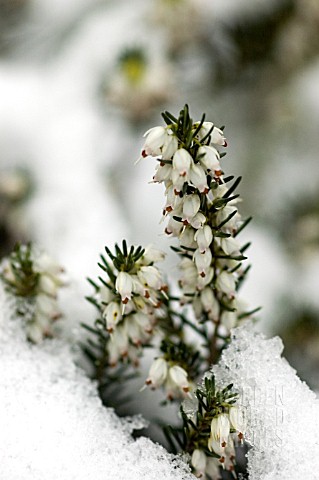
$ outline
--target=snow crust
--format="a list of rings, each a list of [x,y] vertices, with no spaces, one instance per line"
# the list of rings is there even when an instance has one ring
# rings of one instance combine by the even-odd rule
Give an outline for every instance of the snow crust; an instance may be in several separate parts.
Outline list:
[[[250,480],[302,480],[318,480],[319,462],[319,402],[314,394],[305,383],[300,380],[293,369],[281,355],[283,350],[283,345],[278,336],[268,340],[261,334],[254,332],[251,324],[247,324],[234,330],[231,345],[224,351],[219,365],[213,368],[218,382],[223,385],[233,383],[235,388],[240,392],[240,400],[246,411],[247,425],[246,440],[253,446],[248,454],[248,467]]]
[[[18,324],[6,321],[6,313],[1,301],[0,334],[0,365],[1,371],[0,394],[0,479],[5,480],[126,480],[153,480],[161,478],[191,480],[193,476],[183,462],[167,453],[165,449],[146,438],[142,437],[134,441],[131,435],[132,430],[144,426],[145,422],[139,417],[119,419],[112,410],[103,407],[96,391],[96,387],[73,362],[71,350],[65,343],[57,341],[45,342],[41,347],[28,345]]]

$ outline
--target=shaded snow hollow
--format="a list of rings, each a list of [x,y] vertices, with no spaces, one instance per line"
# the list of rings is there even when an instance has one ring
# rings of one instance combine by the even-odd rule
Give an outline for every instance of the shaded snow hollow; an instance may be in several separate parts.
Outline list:
[[[183,462],[167,453],[165,449],[146,438],[133,439],[130,434],[134,428],[140,428],[144,423],[140,418],[126,419],[119,419],[112,410],[103,407],[96,391],[96,386],[74,364],[70,350],[67,345],[56,341],[46,342],[41,346],[31,346],[26,343],[20,330],[9,322],[4,322],[0,314],[0,368],[1,372],[0,391],[0,480],[151,480],[165,479],[170,480],[192,480],[193,476]]]
[[[234,330],[231,344],[224,352],[218,366],[214,367],[217,383],[225,385],[233,382],[235,389],[241,393],[241,401],[246,411],[247,423],[247,431],[245,437],[253,446],[248,454],[249,480],[319,480],[319,402],[315,395],[304,382],[299,379],[295,371],[281,355],[283,350],[283,345],[279,337],[267,339],[261,334],[254,333],[252,324],[249,323]]]

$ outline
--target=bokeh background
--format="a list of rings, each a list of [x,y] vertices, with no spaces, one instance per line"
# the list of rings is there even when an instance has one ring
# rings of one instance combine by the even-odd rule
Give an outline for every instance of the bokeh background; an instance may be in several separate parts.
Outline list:
[[[96,273],[99,253],[124,237],[136,244],[154,243],[168,252],[167,267],[174,278],[176,259],[169,252],[169,241],[162,233],[164,225],[159,223],[163,201],[163,187],[150,183],[155,166],[151,158],[134,165],[143,144],[142,134],[149,128],[162,123],[160,112],[166,109],[176,115],[185,103],[189,104],[193,119],[200,119],[202,113],[219,126],[224,125],[229,146],[222,164],[226,173],[244,176],[239,190],[243,199],[241,212],[255,219],[242,235],[253,244],[247,252],[252,268],[242,294],[253,307],[261,305],[258,328],[268,334],[279,334],[284,340],[286,357],[313,389],[319,390],[319,112],[319,1],[313,0],[0,0],[0,254],[6,256],[17,240],[33,240],[65,265],[74,293],[64,293],[65,308],[72,321],[66,328],[68,336],[80,336],[78,324],[94,314],[82,298],[90,289],[85,278]]]

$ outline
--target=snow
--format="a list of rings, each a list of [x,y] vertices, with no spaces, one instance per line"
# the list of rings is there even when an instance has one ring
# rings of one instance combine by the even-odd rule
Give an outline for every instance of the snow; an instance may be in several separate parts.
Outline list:
[[[246,411],[247,425],[246,440],[253,446],[248,454],[248,467],[250,480],[277,480],[281,479],[298,480],[302,479],[313,480],[318,480],[319,462],[319,441],[318,437],[319,421],[319,402],[315,395],[304,382],[299,379],[295,371],[281,355],[283,350],[283,345],[278,336],[268,340],[261,334],[254,332],[252,325],[249,323],[244,326],[234,330],[231,345],[224,351],[219,365],[213,368],[218,382],[222,385],[234,384],[234,388],[240,393],[240,402]]]
[[[140,417],[121,419],[116,416],[112,409],[103,407],[97,395],[96,387],[74,363],[71,350],[65,343],[58,341],[45,342],[41,347],[27,345],[18,322],[7,321],[8,312],[1,297],[2,311],[0,321],[0,363],[1,369],[0,398],[0,476],[2,480],[105,480],[144,480],[154,480],[158,478],[192,480],[193,476],[183,462],[167,453],[165,449],[146,438],[141,437],[135,441],[131,437],[132,430],[143,427],[145,423]]]

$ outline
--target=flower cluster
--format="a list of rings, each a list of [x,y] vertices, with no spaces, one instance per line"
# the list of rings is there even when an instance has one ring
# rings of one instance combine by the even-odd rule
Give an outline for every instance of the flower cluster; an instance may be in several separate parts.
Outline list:
[[[14,299],[16,314],[22,317],[25,322],[27,336],[30,341],[38,343],[46,337],[54,337],[54,323],[62,316],[57,301],[58,291],[65,283],[62,277],[64,269],[59,265],[46,254],[37,252],[29,245],[17,245],[11,255],[2,261],[0,275],[6,289]]]
[[[249,220],[243,222],[235,206],[239,196],[233,194],[241,179],[237,179],[229,188],[228,183],[233,177],[225,178],[221,166],[222,155],[216,148],[228,146],[223,131],[210,122],[206,122],[204,115],[201,121],[192,122],[186,105],[177,119],[167,112],[162,115],[168,126],[156,126],[146,132],[144,145],[142,149],[142,157],[155,156],[159,162],[153,180],[159,183],[164,183],[166,199],[162,214],[169,219],[165,229],[166,234],[179,238],[179,246],[176,250],[181,257],[180,268],[181,272],[180,285],[182,292],[181,304],[192,303],[197,319],[201,322],[209,320],[215,323],[217,331],[220,327],[227,332],[236,324],[239,316],[245,316],[243,306],[237,297],[237,291],[246,270],[242,268],[243,252],[247,246],[241,247],[236,237]]]
[[[160,271],[153,264],[164,259],[164,253],[151,246],[144,249],[132,246],[129,251],[127,245],[123,240],[122,251],[116,244],[115,249],[115,256],[106,246],[105,248],[111,262],[106,261],[105,256],[101,256],[102,261],[99,265],[107,275],[107,279],[100,277],[101,286],[90,280],[95,289],[95,296],[87,298],[99,309],[102,318],[97,321],[103,330],[103,337],[106,344],[107,362],[109,366],[116,366],[119,361],[127,360],[137,365],[141,346],[147,344],[152,336],[157,320],[161,313],[162,300],[166,294],[167,286],[163,280]]]
[[[204,383],[196,390],[191,399],[186,400],[181,407],[181,412],[183,420],[183,439],[178,438],[178,432],[174,431],[171,439],[183,444],[183,450],[191,455],[191,464],[196,476],[204,479],[208,477],[213,480],[221,479],[221,467],[235,474],[236,464],[235,459],[236,455],[235,446],[242,442],[245,431],[245,417],[241,408],[235,405],[238,395],[232,392],[232,384],[221,390],[216,390],[214,376],[204,377]]]
[[[162,340],[160,348],[162,356],[155,359],[150,367],[149,374],[145,383],[153,390],[159,387],[163,387],[166,393],[167,399],[171,401],[177,399],[185,398],[192,391],[194,386],[193,381],[198,376],[200,367],[203,361],[198,350],[196,350],[181,339],[173,341],[171,333],[170,336],[166,335]]]

